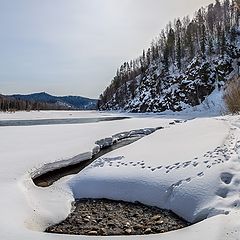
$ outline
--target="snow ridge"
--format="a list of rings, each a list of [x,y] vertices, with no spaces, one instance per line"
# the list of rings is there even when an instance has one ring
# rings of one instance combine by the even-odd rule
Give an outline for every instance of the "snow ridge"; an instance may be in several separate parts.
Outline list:
[[[95,155],[100,152],[101,149],[111,146],[118,141],[123,139],[128,138],[139,136],[145,136],[150,134],[154,132],[160,128],[145,128],[143,129],[133,130],[116,134],[110,137],[105,138],[100,140],[97,140],[93,149],[91,152],[88,152],[82,153],[69,159],[65,159],[63,160],[45,164],[41,167],[31,173],[31,176],[33,179],[38,177],[48,172],[54,171],[54,170],[77,164],[83,161],[89,160]]]

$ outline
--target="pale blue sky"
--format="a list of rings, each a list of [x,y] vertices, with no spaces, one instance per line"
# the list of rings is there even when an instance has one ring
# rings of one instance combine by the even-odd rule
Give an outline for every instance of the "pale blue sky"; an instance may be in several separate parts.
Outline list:
[[[84,0],[0,0],[0,93],[6,94],[19,93],[26,93],[44,91],[58,95],[80,95],[90,97],[97,97],[110,82],[120,64],[137,56],[141,53],[143,48],[147,48],[153,38],[157,36],[169,21],[192,13],[200,7],[213,2],[212,0]]]

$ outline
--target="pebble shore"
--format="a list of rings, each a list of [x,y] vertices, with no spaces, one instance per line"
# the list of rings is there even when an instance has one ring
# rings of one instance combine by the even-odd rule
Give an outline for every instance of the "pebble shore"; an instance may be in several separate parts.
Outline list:
[[[67,219],[56,225],[50,227],[46,229],[46,232],[51,233],[55,233],[79,235],[113,236],[116,235],[138,235],[162,233],[183,228],[189,226],[190,224],[170,211],[148,206],[138,203],[132,203],[102,199],[97,200],[89,199],[83,199],[75,201],[74,205],[74,210],[67,218]]]

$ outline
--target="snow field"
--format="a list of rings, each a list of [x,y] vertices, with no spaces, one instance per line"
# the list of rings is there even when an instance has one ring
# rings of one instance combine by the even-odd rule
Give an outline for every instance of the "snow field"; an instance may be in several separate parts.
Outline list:
[[[238,240],[240,235],[239,210],[240,176],[239,171],[240,134],[239,130],[240,122],[240,117],[199,118],[172,124],[168,124],[174,120],[166,118],[145,117],[143,118],[128,119],[116,122],[105,122],[75,125],[39,126],[23,127],[0,127],[0,187],[1,191],[0,206],[0,239],[9,240],[37,239],[41,240],[70,239],[78,240],[93,239],[132,239],[156,240],[160,238],[164,240],[199,240],[204,238],[212,240]],[[64,219],[72,209],[71,203],[77,197],[101,197],[131,201],[140,201],[144,203],[170,209],[186,219],[193,222],[209,217],[205,220],[184,229],[159,235],[140,236],[106,237],[67,236],[54,234],[46,234],[42,232],[48,225],[56,223]],[[59,166],[74,159],[80,161],[90,156],[97,147],[95,141],[110,138],[117,134],[137,129],[151,128],[164,127],[164,128],[132,144],[116,150],[96,160],[85,170],[74,176],[67,176],[48,188],[40,188],[35,186],[31,180],[31,176]],[[94,117],[100,115],[96,113]]]

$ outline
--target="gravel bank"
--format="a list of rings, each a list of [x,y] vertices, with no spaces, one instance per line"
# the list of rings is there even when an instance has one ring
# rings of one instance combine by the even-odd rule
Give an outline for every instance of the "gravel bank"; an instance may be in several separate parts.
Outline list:
[[[75,201],[74,206],[75,210],[69,215],[67,219],[60,223],[46,229],[46,232],[51,233],[56,233],[80,235],[96,235],[100,236],[113,235],[138,235],[162,233],[183,228],[189,226],[189,223],[180,218],[172,212],[154,207],[150,207],[137,203],[130,203],[119,201],[115,201],[103,199],[97,200],[85,199]]]

